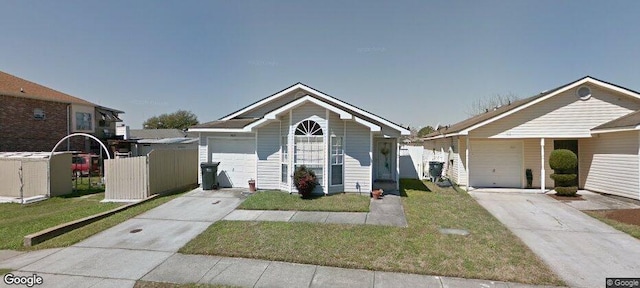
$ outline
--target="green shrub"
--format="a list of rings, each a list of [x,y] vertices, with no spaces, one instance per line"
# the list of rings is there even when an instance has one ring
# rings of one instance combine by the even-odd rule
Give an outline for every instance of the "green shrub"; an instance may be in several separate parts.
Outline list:
[[[576,196],[576,195],[578,188],[574,186],[570,187],[555,187],[556,195],[561,196]]]
[[[575,196],[577,192],[577,187],[573,186],[573,181],[576,179],[577,175],[572,173],[577,166],[577,157],[575,153],[570,150],[564,149],[559,149],[552,151],[549,160],[549,164],[555,173],[549,176],[555,181],[555,190],[558,196]]]
[[[558,186],[565,187],[570,185],[570,183],[578,176],[575,174],[551,174],[550,177],[551,178],[555,181],[556,181],[556,186]]]
[[[564,149],[558,149],[551,152],[549,160],[549,165],[556,173],[563,174],[563,172],[570,172],[577,167],[577,157],[575,153],[570,150]]]
[[[304,198],[311,196],[313,191],[318,184],[317,182],[317,178],[314,171],[307,168],[306,166],[302,165],[295,170],[294,175],[294,184],[300,195]]]

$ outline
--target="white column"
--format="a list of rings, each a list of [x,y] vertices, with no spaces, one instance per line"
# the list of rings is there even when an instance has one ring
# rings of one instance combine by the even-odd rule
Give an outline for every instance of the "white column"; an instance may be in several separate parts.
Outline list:
[[[469,135],[467,135],[466,138],[465,157],[465,163],[467,174],[466,173],[467,182],[466,189],[467,193],[469,190],[470,182],[469,178],[470,180],[469,174],[470,176],[469,157],[469,147],[470,149]]]
[[[545,153],[544,149],[545,143],[545,139],[541,138],[540,142],[541,158],[541,167],[540,172],[541,170],[540,178],[541,188],[541,192],[544,193],[546,189],[545,180],[546,180],[545,163]]]

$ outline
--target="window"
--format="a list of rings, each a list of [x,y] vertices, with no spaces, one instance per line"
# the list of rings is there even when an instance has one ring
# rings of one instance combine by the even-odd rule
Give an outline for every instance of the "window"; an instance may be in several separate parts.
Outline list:
[[[591,92],[590,88],[586,86],[581,86],[577,91],[577,96],[582,100],[586,100],[590,98],[591,96]]]
[[[331,185],[343,185],[343,168],[344,158],[343,141],[343,137],[331,136],[331,154],[330,158],[331,160]]]
[[[40,108],[35,108],[33,112],[34,119],[37,120],[45,120],[46,118],[44,110]]]
[[[295,168],[304,165],[315,172],[318,181],[322,186],[325,161],[324,155],[325,153],[325,147],[323,134],[321,126],[317,122],[310,120],[305,120],[296,127],[295,135],[294,156]]]
[[[288,136],[283,136],[281,140],[281,182],[285,184],[288,183],[288,158],[289,160],[288,153]]]
[[[76,130],[93,130],[92,127],[92,114],[90,113],[77,112],[75,113],[76,123]]]

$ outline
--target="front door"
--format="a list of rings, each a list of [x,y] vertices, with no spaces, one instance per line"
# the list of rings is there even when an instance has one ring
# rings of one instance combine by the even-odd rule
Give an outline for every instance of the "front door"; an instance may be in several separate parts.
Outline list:
[[[393,144],[393,140],[379,140],[378,142],[376,154],[377,153],[376,169],[377,171],[377,180],[394,180],[393,173],[393,162],[395,150],[395,146]]]
[[[569,150],[573,152],[578,156],[578,140],[554,140],[554,150],[561,149],[565,149]],[[578,186],[579,180],[579,176],[574,179],[574,180],[572,184],[574,186]],[[578,175],[579,175],[579,171],[578,166],[580,165],[576,165],[576,167],[572,173]]]

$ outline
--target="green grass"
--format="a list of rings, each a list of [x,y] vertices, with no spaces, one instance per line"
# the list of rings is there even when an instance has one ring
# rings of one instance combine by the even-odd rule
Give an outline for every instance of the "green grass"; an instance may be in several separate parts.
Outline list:
[[[563,284],[559,278],[515,236],[467,194],[451,188],[444,189],[430,183],[423,183],[417,180],[401,180],[401,193],[408,197],[402,197],[409,228],[383,226],[269,222],[221,221],[210,226],[207,230],[179,250],[183,253],[243,257],[341,267],[470,278],[474,278],[537,284]],[[467,229],[472,233],[468,236],[444,235],[439,233],[438,228],[454,228]]]
[[[301,211],[322,211],[345,212],[369,212],[370,199],[368,193],[366,196],[343,193],[324,196],[320,196],[308,199],[303,199],[297,194],[290,194],[286,192],[276,191],[266,191],[264,192],[258,192],[252,195],[248,198],[240,205],[239,209],[258,210],[278,210]]]
[[[70,246],[104,230],[105,230],[147,211],[165,203],[183,194],[182,193],[163,196],[161,196],[141,204],[117,213],[113,215],[97,221],[59,236],[39,244],[32,247],[20,247],[21,250],[34,250],[51,248],[64,247]]]
[[[96,191],[87,191],[81,190],[68,195],[56,197],[35,203],[25,205],[14,203],[6,203],[0,204],[0,249],[21,249],[23,244],[23,237],[29,234],[33,233],[68,222],[113,209],[121,205],[116,203],[101,203],[100,201],[104,199],[104,193],[96,193]]]
[[[5,275],[14,270],[8,269],[0,269],[0,275]]]
[[[161,282],[139,281],[138,280],[133,288],[226,288],[237,287],[235,286],[222,285],[212,284],[197,284],[193,283],[183,284],[177,284]]]
[[[586,213],[586,214],[599,220],[618,230],[628,234],[633,237],[640,239],[640,226],[625,223],[612,219],[606,217],[605,215],[607,211],[599,211],[595,210],[593,211],[582,211]]]

